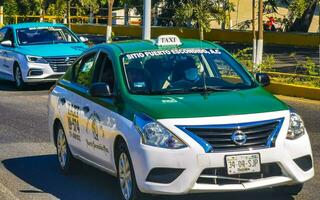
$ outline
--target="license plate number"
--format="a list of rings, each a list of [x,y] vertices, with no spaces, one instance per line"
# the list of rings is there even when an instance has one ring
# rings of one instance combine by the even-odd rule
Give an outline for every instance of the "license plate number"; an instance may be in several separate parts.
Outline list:
[[[227,173],[230,175],[236,174],[240,174],[251,173],[260,172],[260,155],[258,154],[249,154],[247,155],[236,155],[226,156]]]

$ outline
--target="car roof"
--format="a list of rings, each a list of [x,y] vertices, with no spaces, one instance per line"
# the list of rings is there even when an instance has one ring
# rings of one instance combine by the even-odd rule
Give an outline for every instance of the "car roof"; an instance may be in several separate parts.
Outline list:
[[[110,44],[100,44],[95,46],[98,47],[103,48],[110,47],[116,49],[120,49],[121,52],[125,54],[128,53],[140,52],[147,51],[152,51],[161,50],[172,49],[176,48],[177,46],[170,46],[162,47],[155,44],[155,40],[132,40],[128,41],[114,42]],[[179,48],[210,48],[221,49],[223,48],[216,44],[211,42],[192,39],[182,39],[180,40],[182,44],[178,46]]]
[[[24,23],[12,24],[8,25],[5,27],[10,27],[14,29],[26,28],[30,28],[33,27],[31,28],[44,27],[60,27],[65,25],[57,23],[40,22],[26,22],[28,23]]]

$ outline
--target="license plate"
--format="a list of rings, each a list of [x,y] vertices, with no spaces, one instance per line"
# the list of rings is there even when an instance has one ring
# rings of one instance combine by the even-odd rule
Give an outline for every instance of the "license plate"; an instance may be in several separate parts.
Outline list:
[[[236,155],[226,156],[227,173],[230,175],[236,174],[240,174],[251,173],[260,172],[260,155],[258,154],[248,154],[246,155]]]

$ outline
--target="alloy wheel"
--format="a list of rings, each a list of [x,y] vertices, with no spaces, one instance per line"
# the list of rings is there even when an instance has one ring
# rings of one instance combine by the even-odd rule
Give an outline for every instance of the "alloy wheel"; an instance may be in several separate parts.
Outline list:
[[[61,167],[64,168],[66,164],[67,156],[67,146],[66,139],[64,133],[62,129],[59,129],[57,137],[57,151],[59,162]]]
[[[120,184],[121,190],[123,195],[126,200],[129,200],[132,194],[132,180],[130,167],[130,163],[128,158],[126,154],[122,152],[119,158],[119,174]]]

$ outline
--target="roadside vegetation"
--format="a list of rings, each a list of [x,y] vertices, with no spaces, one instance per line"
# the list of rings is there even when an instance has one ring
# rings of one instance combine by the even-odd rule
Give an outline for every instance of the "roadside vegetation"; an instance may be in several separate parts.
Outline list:
[[[264,54],[263,63],[259,67],[259,72],[265,72],[269,74],[272,80],[272,81],[282,83],[298,85],[314,87],[320,88],[320,66],[315,63],[310,57],[306,57],[305,60],[298,60],[294,52],[289,56],[296,61],[294,73],[284,73],[278,72],[276,68],[274,68],[276,61],[273,55]],[[252,48],[248,48],[237,51],[233,55],[251,72],[253,72],[252,52]]]
[[[198,28],[200,35],[205,31],[210,31],[210,22],[215,21],[219,23],[222,29],[227,28],[231,28],[230,18],[230,14],[237,11],[235,5],[229,0],[196,0],[152,0],[152,7],[157,25],[164,26],[182,26]],[[14,22],[14,16],[19,15],[23,16],[30,15],[46,15],[63,16],[67,15],[67,5],[70,1],[71,9],[70,11],[72,16],[83,16],[96,15],[107,16],[108,4],[112,1],[113,7],[119,9],[123,8],[125,11],[125,24],[128,24],[128,17],[129,9],[133,9],[137,15],[142,14],[143,8],[143,0],[0,0],[0,5],[4,5],[4,11],[9,17],[5,19],[7,24]],[[276,19],[281,25],[281,31],[289,31],[308,32],[309,28],[319,0],[264,0],[264,12],[266,15],[274,13],[278,13],[278,8],[283,7],[288,8],[288,13],[280,19]],[[251,20],[248,20],[232,27],[232,28],[245,29],[251,27]]]

